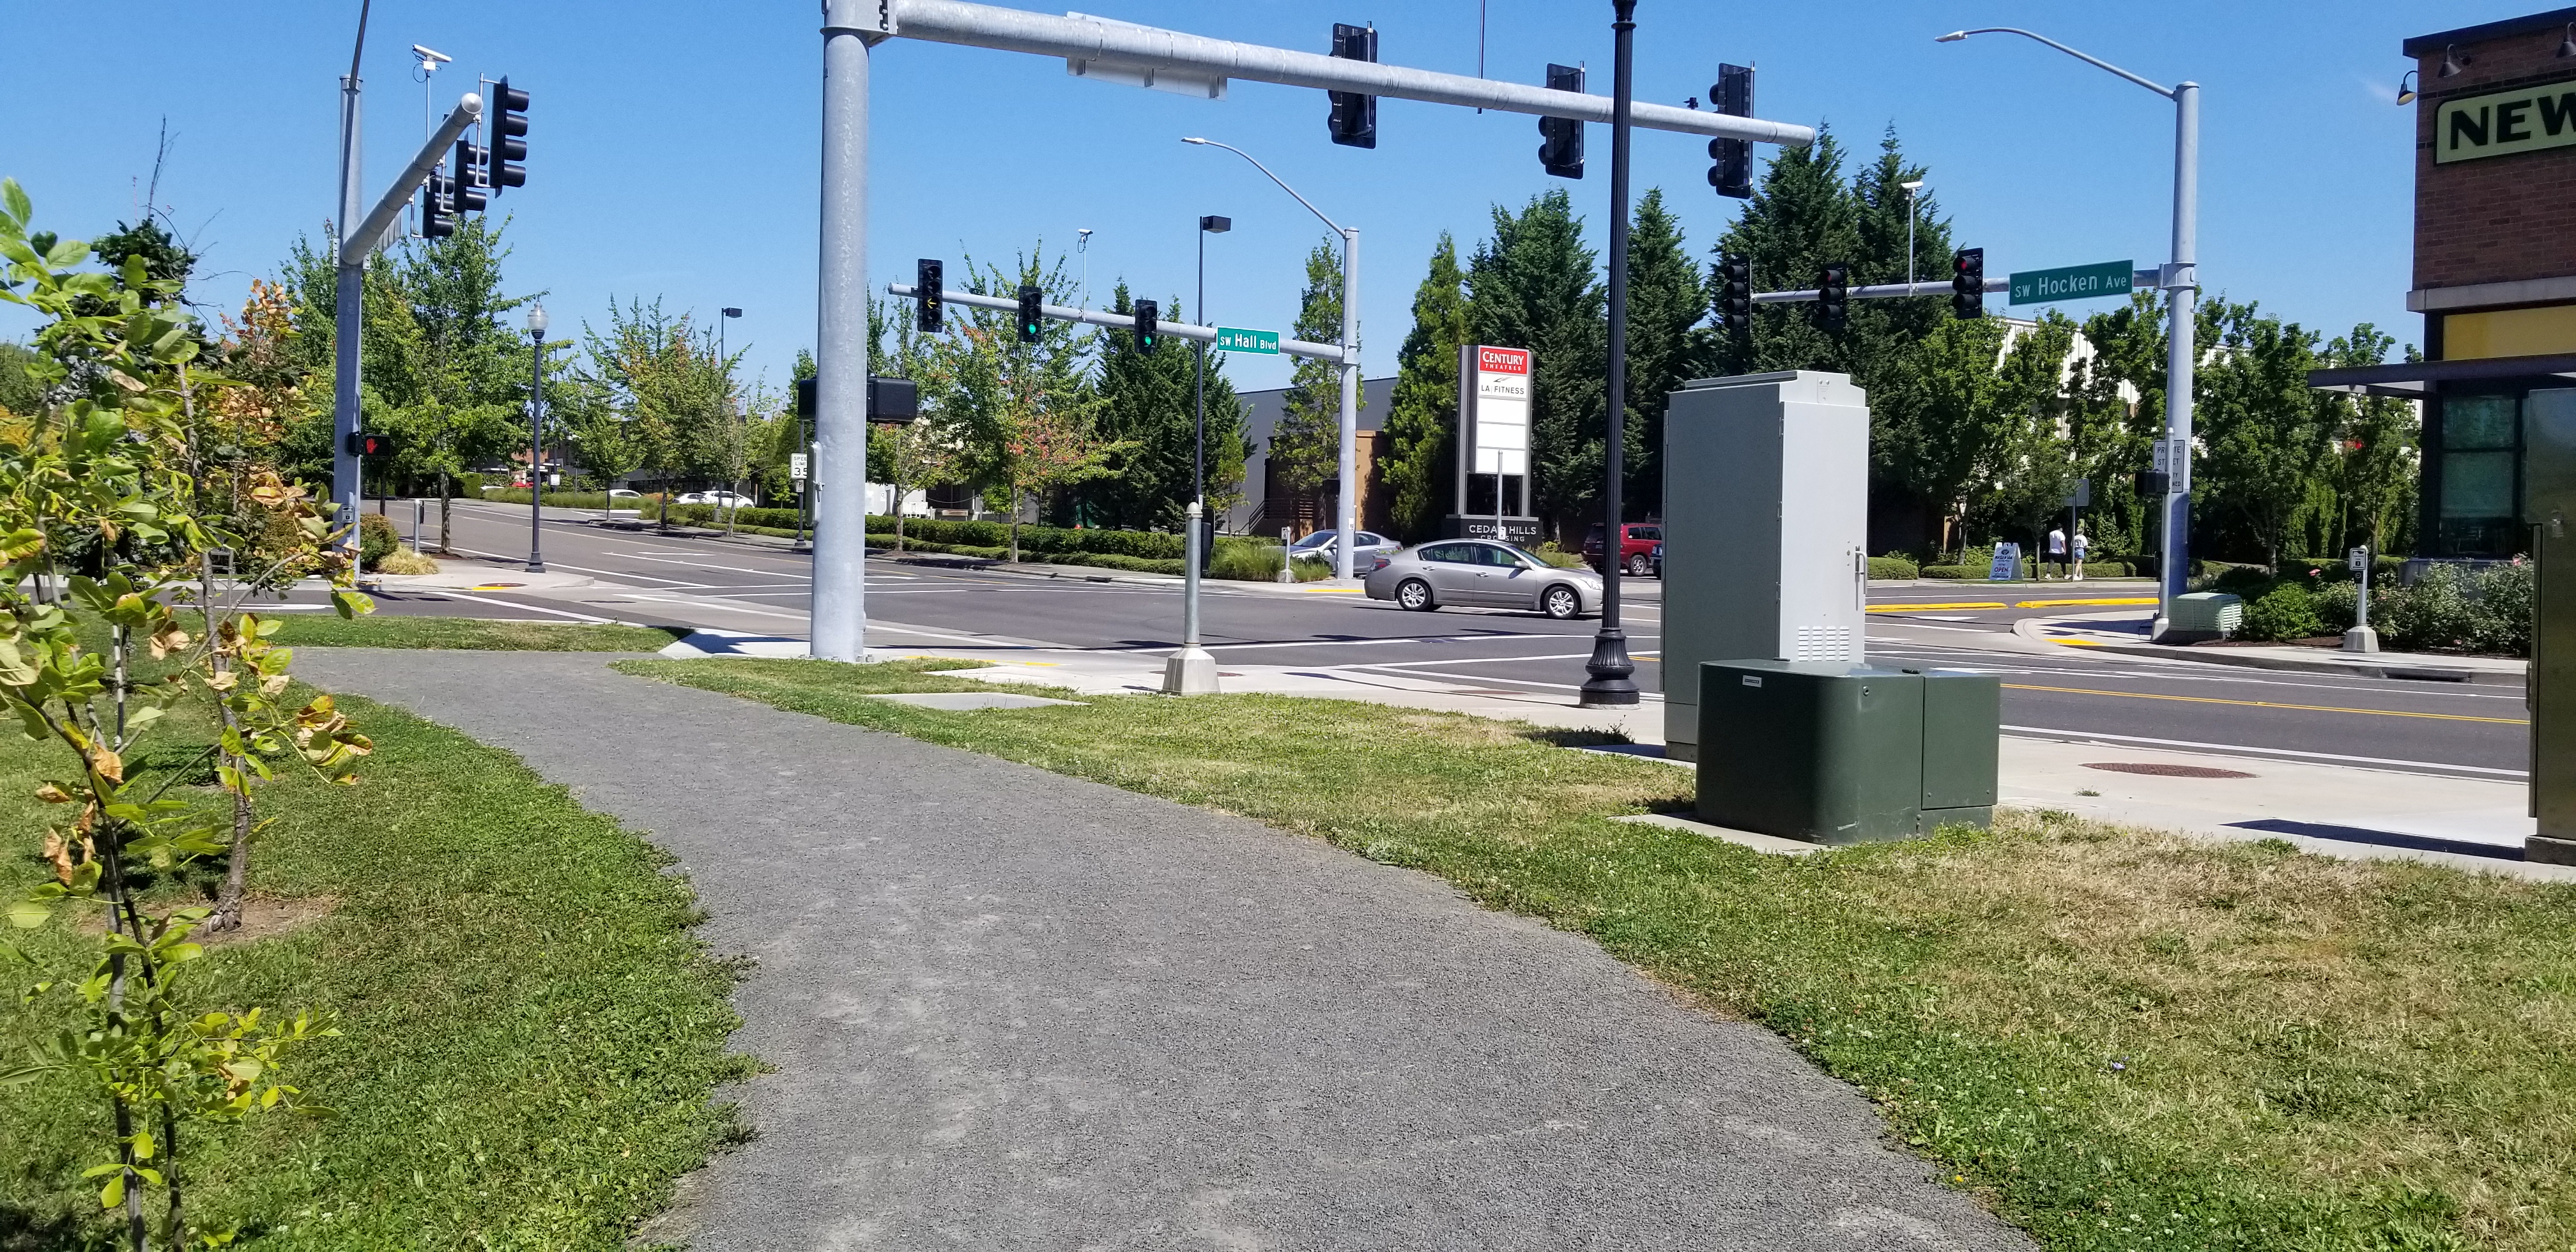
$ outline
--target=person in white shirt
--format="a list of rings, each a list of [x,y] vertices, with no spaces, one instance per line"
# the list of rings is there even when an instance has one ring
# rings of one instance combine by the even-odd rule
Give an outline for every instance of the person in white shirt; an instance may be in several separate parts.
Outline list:
[[[2079,581],[2084,577],[2083,566],[2089,550],[2089,538],[2079,530],[2072,538],[2072,578]]]
[[[2046,538],[2048,564],[2061,565],[2065,562],[2067,554],[2067,537],[2063,530],[2052,528]]]

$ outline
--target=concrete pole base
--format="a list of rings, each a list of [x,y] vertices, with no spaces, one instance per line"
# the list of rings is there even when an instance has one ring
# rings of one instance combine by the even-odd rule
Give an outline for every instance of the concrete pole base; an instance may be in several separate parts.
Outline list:
[[[1216,663],[1213,656],[1200,647],[1188,646],[1167,658],[1162,688],[1163,694],[1182,695],[1211,695],[1220,693]]]
[[[2379,640],[2375,629],[2367,626],[2356,626],[2343,633],[2341,650],[2348,653],[2361,653],[2374,654],[2380,651]]]
[[[2158,616],[2152,620],[2148,636],[2149,642],[2158,643],[2169,642],[2168,637],[2173,629],[2171,619],[2163,616]]]
[[[2527,837],[2525,858],[2526,862],[2560,865],[2576,865],[2576,841],[2554,838],[2535,834]]]

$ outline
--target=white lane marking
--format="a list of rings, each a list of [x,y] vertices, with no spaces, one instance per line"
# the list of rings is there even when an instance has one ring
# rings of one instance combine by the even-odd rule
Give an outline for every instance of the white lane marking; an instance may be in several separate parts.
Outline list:
[[[638,600],[676,604],[693,607],[710,612],[729,612],[799,621],[808,620],[810,615],[805,613],[779,613],[728,602],[712,604],[702,599],[639,595],[631,597]]]
[[[2001,730],[2023,736],[2070,742],[2107,741],[2182,748],[2211,753],[2240,753],[2411,768],[2420,771],[2462,772],[2513,778],[2528,778],[2526,771],[2431,762],[2190,741],[2011,725],[2003,725]]]
[[[448,598],[459,599],[564,617],[595,624],[619,624],[616,619],[547,608],[459,592],[442,590],[442,595]]]
[[[671,579],[625,571],[610,571],[555,562],[550,567],[580,573],[587,573],[615,579],[636,578],[680,588],[701,589],[717,586],[712,584]],[[502,561],[513,561],[519,558],[461,548],[450,549],[471,556],[480,556]]]

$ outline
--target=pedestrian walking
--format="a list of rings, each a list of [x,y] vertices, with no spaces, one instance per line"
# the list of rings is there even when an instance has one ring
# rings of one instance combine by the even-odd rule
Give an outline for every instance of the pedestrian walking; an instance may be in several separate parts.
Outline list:
[[[2084,577],[2083,568],[2089,549],[2089,538],[2079,529],[2071,539],[2071,549],[2073,566],[2072,573],[2073,579],[2079,581]]]
[[[2063,566],[2067,558],[2067,535],[2062,529],[2052,528],[2046,538],[2047,564],[2052,565]]]

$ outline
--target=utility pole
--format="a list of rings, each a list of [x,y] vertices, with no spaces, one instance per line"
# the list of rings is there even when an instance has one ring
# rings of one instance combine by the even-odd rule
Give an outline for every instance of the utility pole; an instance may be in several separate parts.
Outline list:
[[[335,351],[333,492],[337,506],[332,525],[348,528],[337,542],[353,557],[356,553],[361,464],[350,443],[358,431],[364,250],[372,250],[372,241],[360,242],[354,237],[361,214],[361,82],[359,71],[371,0],[364,0],[349,71],[341,83],[340,134],[340,194],[335,226]]]
[[[1585,707],[1634,707],[1640,699],[1620,617],[1624,561],[1623,498],[1627,328],[1630,144],[1635,0],[1614,0],[1614,87],[1612,121],[1611,213],[1609,243],[1607,403],[1605,417],[1605,533],[1603,551],[1601,618],[1578,703]]]

